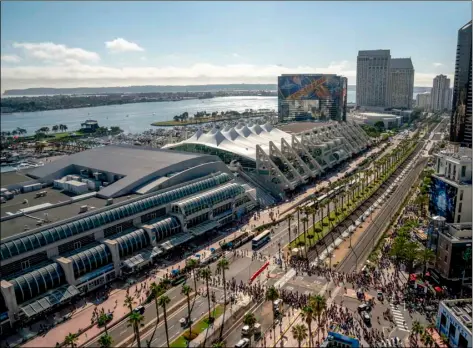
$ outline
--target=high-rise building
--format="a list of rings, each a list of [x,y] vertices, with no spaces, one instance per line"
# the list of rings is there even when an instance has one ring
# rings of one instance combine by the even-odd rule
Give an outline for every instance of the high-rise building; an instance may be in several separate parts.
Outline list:
[[[458,35],[456,57],[455,72],[453,90],[450,136],[450,141],[458,143],[462,146],[472,147],[472,88],[471,84],[472,64],[472,21],[471,21],[458,30]]]
[[[450,109],[450,79],[446,76],[441,74],[437,76],[433,79],[433,85],[431,95],[431,111],[442,111]]]
[[[416,95],[416,107],[424,109],[424,111],[428,111],[430,110],[431,98],[431,94],[430,92],[426,92],[424,93],[420,93]]]
[[[389,106],[392,108],[400,108],[411,109],[412,107],[414,80],[414,68],[410,58],[392,58],[390,64],[389,89],[388,87],[389,95]]]
[[[391,60],[390,50],[369,50],[359,51],[357,59],[356,98],[356,102],[357,106],[380,107],[387,107],[389,104],[389,80]]]
[[[280,121],[307,120],[313,119],[322,121],[329,120],[346,121],[347,87],[347,79],[341,76],[328,74],[303,74],[299,75],[285,74],[278,77],[278,109]]]

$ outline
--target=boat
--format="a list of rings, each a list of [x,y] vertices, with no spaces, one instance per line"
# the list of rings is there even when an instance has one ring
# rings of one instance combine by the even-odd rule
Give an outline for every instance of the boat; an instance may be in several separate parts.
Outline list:
[[[28,169],[40,167],[45,165],[44,164],[43,162],[37,162],[39,163],[27,161],[23,161],[18,163],[15,169],[17,171],[24,169]]]

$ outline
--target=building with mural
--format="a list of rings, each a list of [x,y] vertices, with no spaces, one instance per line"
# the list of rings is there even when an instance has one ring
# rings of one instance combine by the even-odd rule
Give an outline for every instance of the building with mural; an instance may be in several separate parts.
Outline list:
[[[330,74],[305,74],[299,75],[285,74],[278,77],[278,107],[279,119],[281,122],[310,120],[323,121],[333,120],[338,121],[346,121],[347,87],[347,79],[341,76]]]

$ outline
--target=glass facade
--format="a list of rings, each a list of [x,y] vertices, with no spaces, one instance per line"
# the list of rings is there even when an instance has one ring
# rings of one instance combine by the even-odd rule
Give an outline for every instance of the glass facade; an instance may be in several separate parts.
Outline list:
[[[5,260],[28,251],[34,250],[39,248],[81,233],[139,213],[158,206],[163,205],[182,198],[220,185],[233,179],[228,173],[221,173],[212,177],[160,194],[127,204],[62,225],[5,243],[2,243],[0,253],[0,260]]]
[[[347,85],[347,78],[335,75],[311,74],[304,75],[283,75],[278,77],[278,108],[279,118],[281,122],[288,121],[298,121],[309,120],[326,121],[331,120],[346,121]]]
[[[76,278],[81,276],[98,268],[108,264],[112,262],[112,258],[111,253],[107,246],[103,244],[91,248],[83,251],[69,257],[73,263],[74,274]]]
[[[181,232],[181,226],[178,220],[174,217],[168,217],[152,224],[152,232],[155,233],[156,241],[159,241],[171,236],[175,235]]]
[[[173,204],[173,212],[181,212],[185,215],[188,216],[200,211],[211,207],[219,203],[224,201],[235,197],[245,192],[244,188],[240,184],[232,183],[211,191],[210,191],[198,196],[179,202]]]
[[[115,239],[117,241],[118,245],[120,258],[129,255],[138,250],[142,249],[150,244],[149,238],[147,232],[142,229],[134,231]]]
[[[58,287],[66,283],[66,281],[64,272],[59,264],[53,263],[8,281],[13,285],[17,302],[20,304],[36,297],[47,291]]]

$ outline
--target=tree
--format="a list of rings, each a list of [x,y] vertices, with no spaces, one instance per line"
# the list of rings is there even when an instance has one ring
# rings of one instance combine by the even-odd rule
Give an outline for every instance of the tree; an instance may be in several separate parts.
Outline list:
[[[134,331],[135,337],[137,341],[138,348],[141,348],[140,327],[141,324],[144,320],[144,316],[142,315],[138,312],[133,311],[129,316],[128,319],[129,324],[132,326]]]
[[[278,298],[279,300],[279,293],[275,287],[273,285],[266,290],[265,298],[266,300],[271,302],[271,304],[273,315],[273,328],[275,328],[275,318],[276,314],[275,311],[275,307],[273,304]],[[274,341],[276,340],[276,335],[274,335]],[[276,343],[276,342],[273,343],[277,344]]]
[[[98,341],[100,345],[100,348],[109,348],[112,346],[113,342],[113,338],[107,333],[106,333],[100,337]]]
[[[133,311],[134,301],[133,297],[131,297],[128,293],[125,297],[124,302],[124,306],[128,308],[130,312],[130,315]]]
[[[309,348],[312,346],[312,331],[311,327],[312,321],[314,317],[314,310],[310,305],[306,305],[306,306],[302,308],[302,312],[301,312],[303,320],[305,321],[308,327],[309,339]]]
[[[201,277],[205,280],[206,286],[206,294],[208,302],[208,316],[209,324],[210,324],[212,320],[211,311],[210,293],[209,288],[209,281],[212,275],[212,273],[209,267],[207,267],[202,269],[201,269],[200,273]]]
[[[194,291],[197,291],[197,283],[196,270],[198,266],[198,262],[196,259],[192,258],[186,260],[186,268],[190,270],[194,279]]]
[[[427,269],[427,265],[432,262],[436,260],[436,255],[431,249],[427,248],[422,248],[424,249],[420,250],[417,256],[418,261],[423,265],[423,275],[425,276]]]
[[[424,344],[428,347],[429,347],[433,346],[435,342],[430,334],[426,331],[425,331],[421,339]]]
[[[288,214],[286,218],[288,221],[288,228],[289,238],[289,242],[291,242],[292,241],[291,236],[291,224],[293,217],[293,215],[292,214]]]
[[[68,344],[71,348],[73,348],[77,347],[78,335],[79,334],[73,333],[69,333],[65,338],[64,343],[67,347]]]
[[[412,323],[412,333],[415,337],[417,343],[418,337],[418,336],[423,334],[424,330],[423,326],[422,326],[418,320],[414,320]]]
[[[222,341],[218,341],[214,343],[213,342],[212,348],[225,348],[225,343]]]
[[[309,304],[313,309],[314,314],[317,318],[318,325],[317,332],[317,341],[319,341],[319,336],[320,330],[319,330],[321,322],[321,317],[327,306],[325,297],[321,295],[314,295],[316,296],[311,296],[309,299]]]
[[[293,338],[297,340],[298,342],[298,347],[301,348],[301,342],[308,338],[307,332],[307,328],[305,325],[301,324],[298,324],[292,327],[292,332]]]
[[[57,125],[53,125],[52,127],[52,131],[57,132],[59,130],[59,126]]]
[[[304,240],[305,258],[308,258],[307,247],[307,227],[308,219],[306,216],[302,218],[303,228]]]
[[[250,334],[249,337],[250,337],[250,341],[249,345],[251,348],[251,339],[254,327],[257,321],[255,316],[253,313],[249,312],[247,313],[246,313],[243,319],[243,323],[244,325],[248,325]]]
[[[192,332],[191,327],[192,329],[191,315],[190,296],[192,290],[191,287],[186,284],[185,284],[182,286],[181,293],[186,296],[187,300],[188,317],[189,333],[189,337],[192,337]]]
[[[103,324],[104,326],[105,333],[108,334],[107,325],[107,324],[110,319],[109,314],[108,316],[102,308],[101,314],[100,312],[98,319],[97,318],[97,322],[100,324]]]
[[[158,326],[160,321],[159,318],[159,309],[158,298],[159,294],[162,290],[161,291],[162,287],[158,286],[154,281],[153,283],[151,283],[150,289],[153,295],[155,304],[156,311],[157,315],[156,314],[157,319],[155,327],[153,333],[151,337],[147,342],[147,346],[150,347],[151,343],[152,342]]]
[[[169,343],[169,336],[168,327],[167,316],[166,307],[170,302],[170,298],[166,295],[164,295],[160,297],[158,302],[159,304],[163,309],[163,314],[165,327],[165,331],[166,337],[167,347],[169,348],[170,344]]]
[[[69,128],[65,125],[62,125],[63,127],[63,131],[65,131]]]
[[[222,277],[224,289],[224,305],[222,325],[221,326],[219,336],[219,341],[223,341],[223,334],[225,318],[226,306],[227,301],[226,300],[227,296],[226,281],[225,271],[229,269],[229,264],[228,260],[224,257],[222,258],[221,258],[217,264],[217,268],[219,272],[222,272]]]

